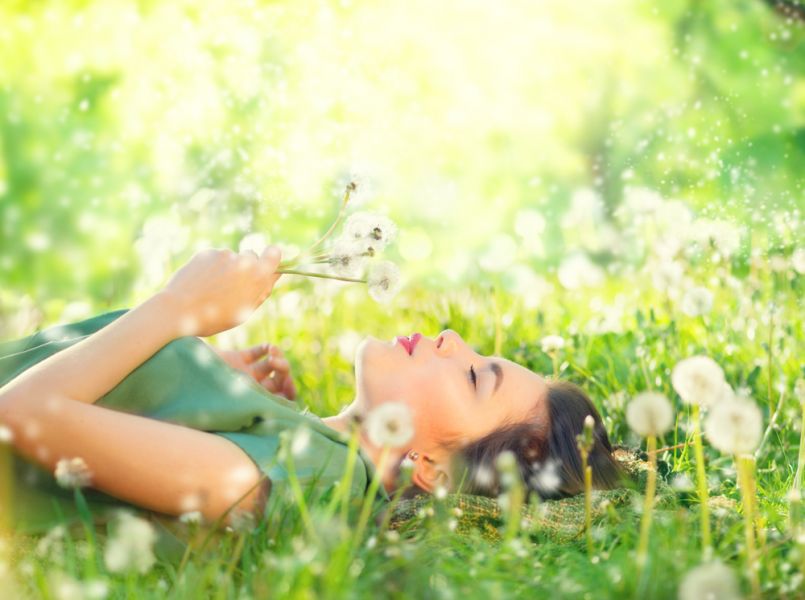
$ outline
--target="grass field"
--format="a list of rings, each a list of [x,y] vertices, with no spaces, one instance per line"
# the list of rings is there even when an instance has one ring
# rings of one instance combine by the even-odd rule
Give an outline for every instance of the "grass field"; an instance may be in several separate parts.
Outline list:
[[[683,577],[704,560],[689,405],[683,404],[671,386],[671,370],[681,359],[698,354],[709,355],[723,367],[729,384],[756,403],[763,415],[763,438],[756,452],[756,527],[761,591],[764,597],[803,597],[805,548],[798,488],[793,483],[797,469],[804,398],[796,396],[795,381],[803,376],[802,250],[796,248],[792,222],[762,232],[737,227],[739,244],[727,236],[694,241],[684,235],[674,261],[683,267],[677,282],[660,279],[656,251],[667,234],[681,235],[676,223],[659,223],[657,209],[649,215],[630,215],[630,221],[651,227],[654,245],[639,262],[621,258],[596,285],[580,285],[566,272],[540,274],[543,295],[536,306],[526,307],[533,290],[521,295],[494,285],[473,284],[463,290],[434,293],[407,286],[395,300],[400,309],[372,302],[363,287],[310,281],[278,287],[273,300],[239,332],[244,341],[275,340],[286,348],[295,369],[301,401],[319,415],[333,414],[352,398],[351,351],[362,333],[384,338],[411,329],[434,335],[444,327],[454,328],[482,352],[504,355],[538,372],[576,381],[587,390],[603,415],[613,442],[646,447],[627,425],[623,410],[640,390],[657,390],[672,399],[676,423],[657,441],[669,472],[662,474],[675,491],[673,499],[655,511],[643,577],[635,569],[642,505],[614,506],[593,524],[591,555],[582,536],[560,544],[544,531],[500,526],[505,542],[491,542],[477,533],[456,533],[456,515],[436,497],[421,517],[421,526],[401,535],[370,519],[360,535],[358,501],[328,511],[324,502],[305,507],[313,526],[306,526],[297,503],[280,507],[253,530],[219,532],[212,543],[180,565],[156,562],[145,574],[111,574],[101,561],[102,547],[94,556],[82,530],[42,543],[14,567],[20,591],[43,597],[229,598],[306,597],[534,597],[544,594],[570,598],[675,597]],[[742,501],[733,458],[714,449],[703,437],[709,495],[719,497],[711,507],[713,554],[729,566],[744,595],[750,595]],[[540,340],[547,335],[562,335],[566,346],[550,355],[542,351]],[[688,290],[703,285],[712,295],[711,301],[692,302]],[[285,294],[294,294],[293,312],[282,302]],[[710,222],[695,218],[688,231]]]

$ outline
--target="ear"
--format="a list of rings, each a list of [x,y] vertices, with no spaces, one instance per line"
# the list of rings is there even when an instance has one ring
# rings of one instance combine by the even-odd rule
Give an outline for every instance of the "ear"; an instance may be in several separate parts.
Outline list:
[[[449,487],[450,480],[446,465],[440,462],[435,461],[423,455],[421,460],[415,465],[412,475],[412,482],[429,493],[433,493],[436,487],[440,485]]]

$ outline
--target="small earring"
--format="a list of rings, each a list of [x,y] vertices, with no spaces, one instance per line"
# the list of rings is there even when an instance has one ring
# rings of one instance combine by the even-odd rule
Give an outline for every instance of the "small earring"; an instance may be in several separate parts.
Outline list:
[[[408,455],[411,460],[414,461],[418,459],[419,455],[416,451],[412,450],[411,450]]]

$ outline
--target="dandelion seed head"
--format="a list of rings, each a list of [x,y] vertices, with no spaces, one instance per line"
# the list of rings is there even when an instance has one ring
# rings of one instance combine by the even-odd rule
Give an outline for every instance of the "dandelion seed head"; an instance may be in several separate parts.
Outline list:
[[[413,416],[409,407],[401,402],[386,402],[372,409],[366,417],[365,426],[370,442],[379,447],[385,446],[396,447],[403,446],[411,440],[414,434]]]
[[[367,281],[369,294],[374,300],[381,303],[386,302],[392,298],[397,292],[400,282],[400,271],[395,263],[388,261],[383,261],[374,264],[370,270]]]
[[[551,494],[558,490],[561,483],[561,478],[559,472],[560,462],[555,459],[548,459],[544,465],[535,464],[533,469],[534,473],[529,479],[529,483],[531,487],[541,494]]]
[[[309,428],[303,425],[296,429],[292,438],[291,445],[291,453],[295,456],[300,456],[305,453],[309,446],[311,438],[311,432]]]
[[[473,479],[477,485],[483,488],[489,488],[494,482],[495,478],[495,474],[491,468],[485,465],[480,465],[473,471]]]
[[[629,426],[634,432],[643,437],[663,435],[673,425],[673,410],[670,402],[662,393],[647,391],[637,395],[626,407],[626,419]]]
[[[660,261],[652,271],[652,282],[653,286],[657,291],[666,292],[675,288],[681,283],[684,272],[683,267],[679,262],[671,260]]]
[[[730,454],[750,454],[756,449],[760,442],[762,434],[762,414],[756,403],[750,399],[735,395],[732,400],[721,400],[710,407],[709,413],[704,423],[704,432],[711,444],[722,452]]]
[[[549,335],[542,338],[541,343],[541,348],[544,353],[550,354],[562,349],[565,347],[565,339],[558,335]]]
[[[151,523],[126,511],[120,510],[117,514],[113,535],[108,539],[104,551],[104,559],[106,566],[111,572],[118,573],[134,571],[144,574],[148,572],[157,560],[152,551],[156,540],[156,533]]]
[[[706,356],[697,355],[680,361],[673,369],[671,377],[672,385],[684,403],[691,404],[698,404],[706,407],[721,399],[726,394],[724,373],[720,366],[712,359]]]
[[[368,245],[361,243],[361,241],[349,238],[339,238],[334,245],[329,255],[328,263],[333,271],[339,276],[356,278],[360,276],[363,271],[366,260],[366,256],[372,256],[374,253],[374,248]]]
[[[86,487],[91,484],[92,477],[92,473],[83,458],[78,457],[72,458],[64,458],[59,460],[54,473],[56,481],[61,487],[70,489]]]
[[[694,317],[705,315],[711,311],[713,304],[713,295],[708,288],[697,286],[691,288],[686,291],[682,299],[681,305],[681,309],[687,316]]]
[[[686,574],[682,581],[678,590],[678,600],[740,600],[742,597],[736,577],[731,569],[719,561],[715,561],[697,566]]]
[[[183,512],[179,517],[180,522],[191,524],[192,523],[201,523],[203,519],[202,513],[196,509],[195,511]]]

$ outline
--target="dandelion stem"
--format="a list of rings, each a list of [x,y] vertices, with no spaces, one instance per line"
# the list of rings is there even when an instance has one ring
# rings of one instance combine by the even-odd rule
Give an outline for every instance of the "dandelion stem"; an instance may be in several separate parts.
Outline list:
[[[353,539],[353,546],[349,554],[350,558],[362,542],[363,535],[370,515],[371,510],[374,504],[377,491],[379,487],[382,474],[385,469],[385,465],[391,450],[391,446],[384,446],[382,450],[374,476],[370,484],[364,500],[361,512],[358,519],[358,522]]]
[[[582,462],[584,477],[584,481],[585,501],[584,505],[585,509],[585,525],[586,541],[588,556],[592,556],[594,552],[592,533],[592,470],[588,462],[588,450],[585,448],[582,452]]]
[[[524,501],[524,494],[523,483],[518,474],[515,478],[514,482],[508,491],[509,496],[508,519],[504,540],[507,544],[516,537],[519,528],[521,517],[521,508]]]
[[[343,217],[347,205],[351,194],[356,189],[356,185],[354,182],[350,182],[346,187],[341,206],[335,220],[333,222],[328,230],[312,245],[304,251],[300,256],[302,256],[310,252],[326,240],[330,236],[337,225]]]
[[[656,436],[652,435],[647,437],[647,453],[649,457],[649,465],[644,502],[643,513],[641,520],[641,526],[637,557],[638,579],[642,576],[643,569],[647,560],[649,536],[654,499],[656,488],[656,479],[657,471],[656,462],[657,458],[656,447]]]
[[[695,454],[697,477],[697,483],[700,506],[700,514],[703,552],[705,559],[709,559],[712,547],[711,542],[709,514],[708,492],[704,459],[704,452],[703,448],[700,424],[700,413],[698,404],[692,404],[692,422],[694,449]]]
[[[331,279],[350,282],[361,283],[367,283],[367,279],[352,278],[322,273],[309,272],[292,269],[278,269],[275,273],[292,274],[325,279]]]
[[[753,519],[754,503],[753,461],[751,456],[740,456],[736,455],[735,459],[742,499],[742,510],[744,518],[744,524],[747,567],[749,573],[752,590],[752,597],[756,599],[761,598],[759,579],[759,566],[755,548],[755,536]]]

